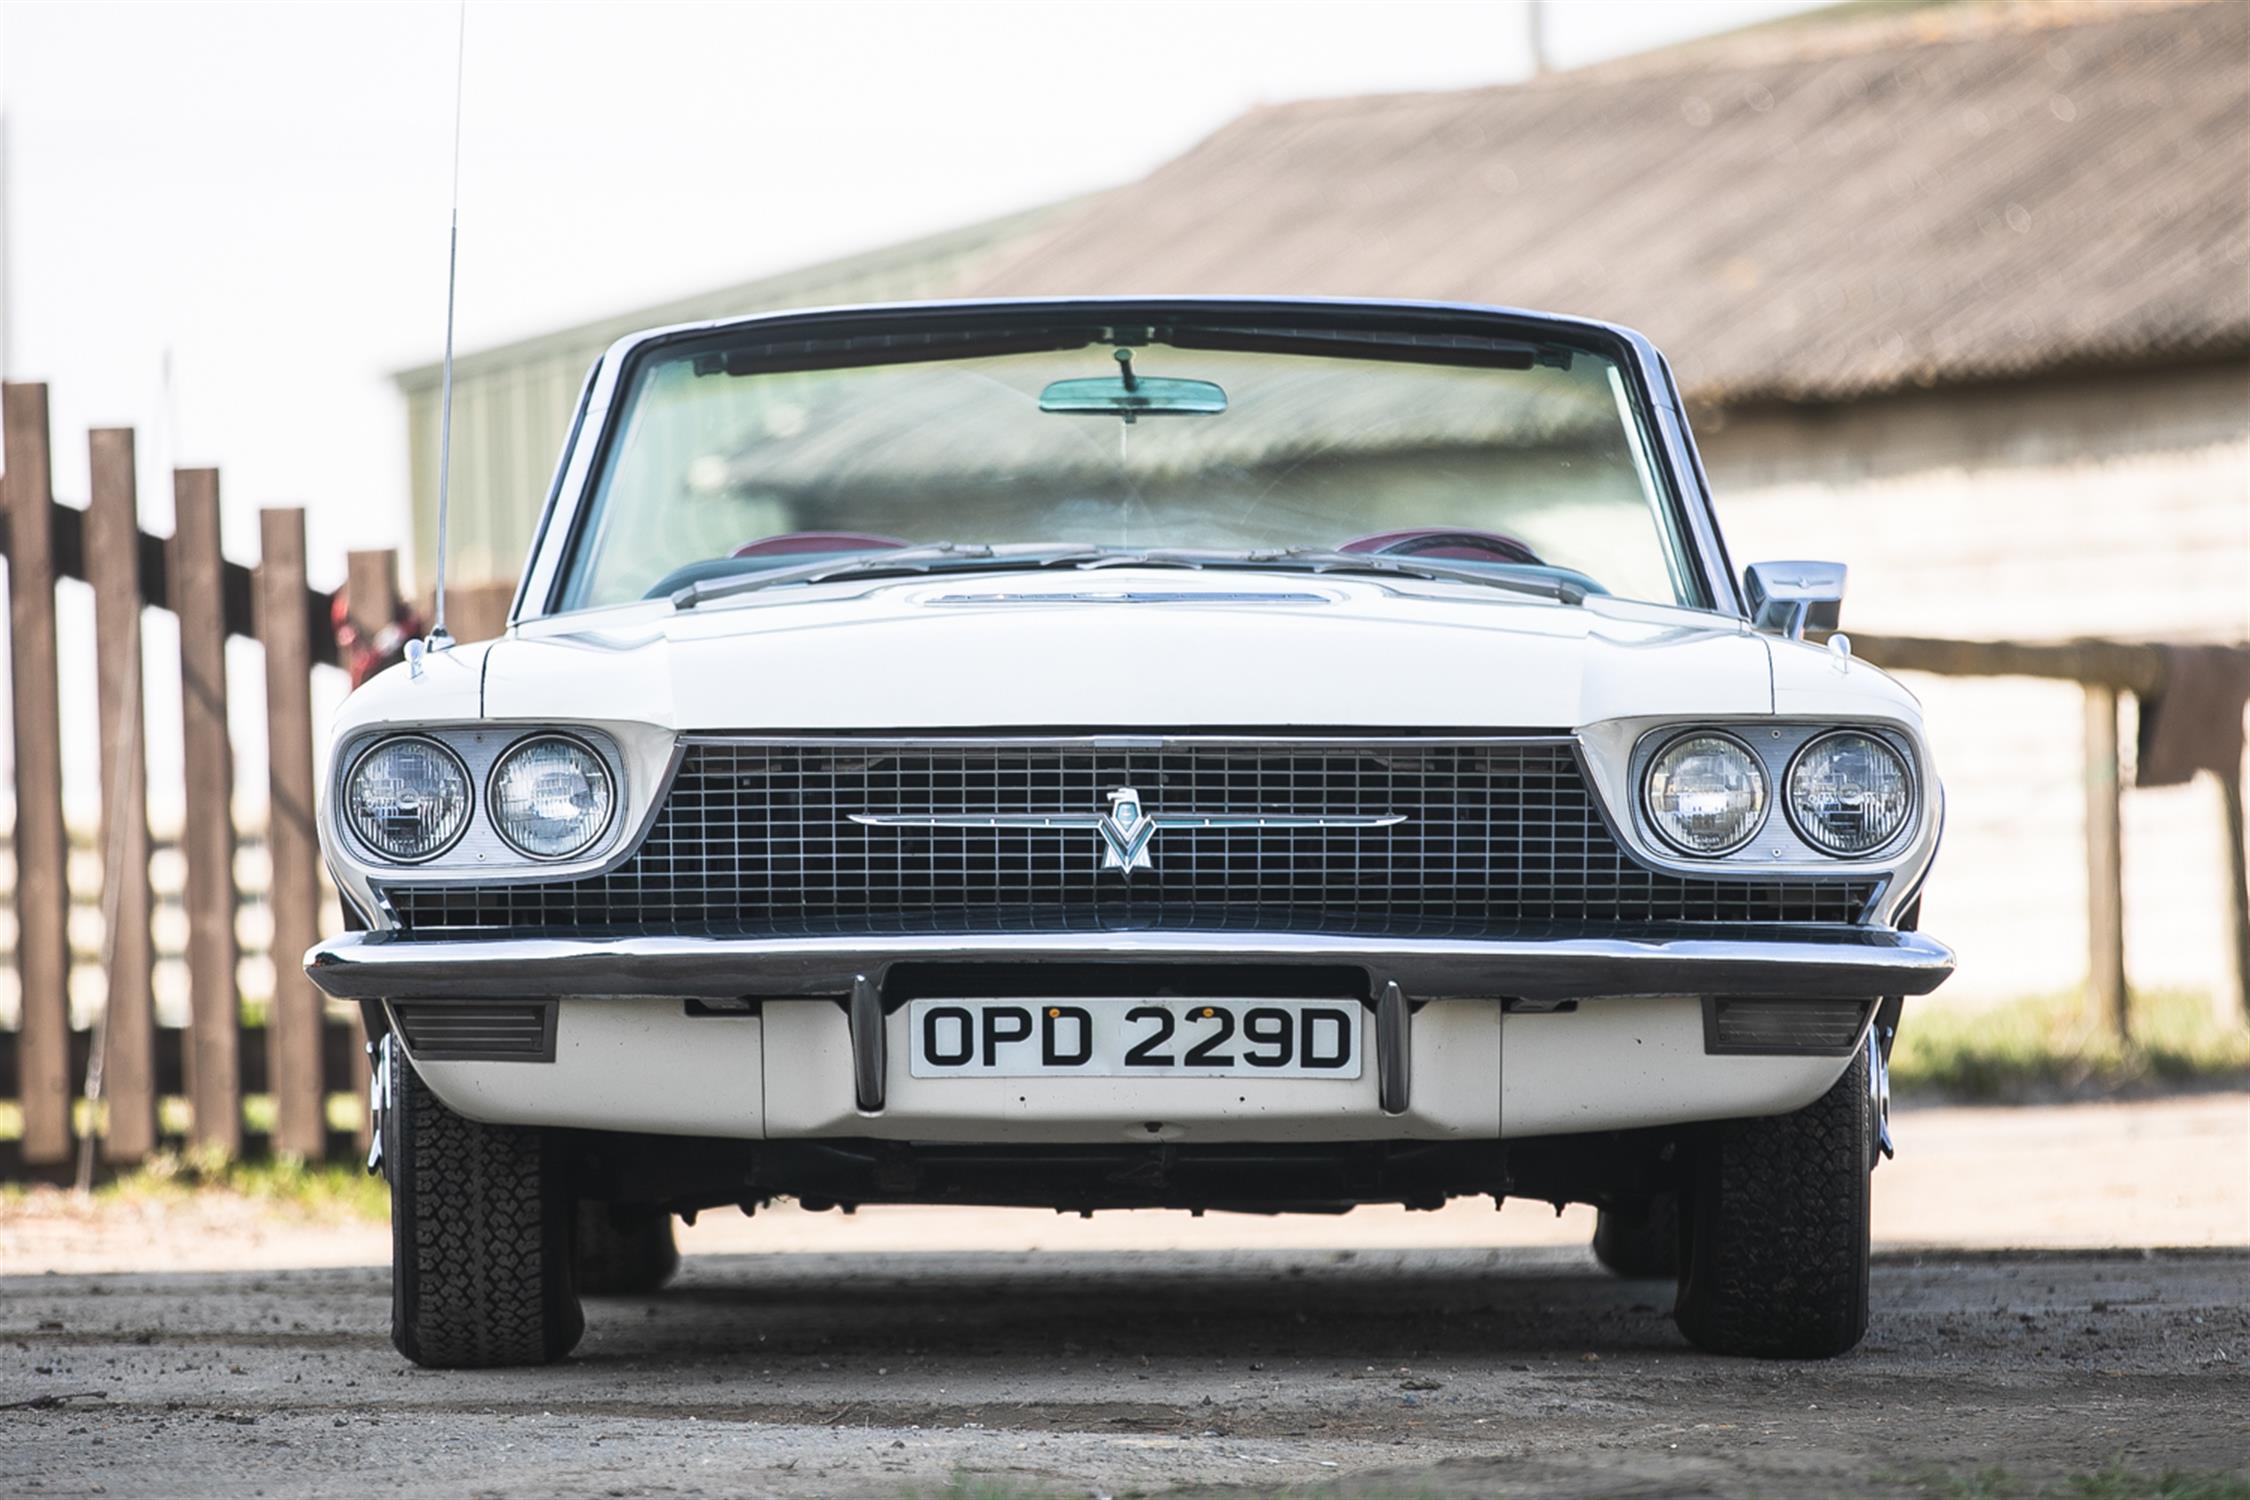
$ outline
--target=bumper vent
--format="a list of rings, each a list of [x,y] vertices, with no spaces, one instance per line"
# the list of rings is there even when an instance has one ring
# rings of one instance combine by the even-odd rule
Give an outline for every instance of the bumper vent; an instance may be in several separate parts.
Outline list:
[[[1692,924],[1857,923],[1876,889],[1873,880],[1677,875],[1638,864],[1612,835],[1572,745],[1549,741],[1184,741],[1141,747],[1086,743],[692,743],[641,846],[607,874],[547,882],[387,888],[385,897],[405,930],[687,931],[755,935],[1227,930],[1438,936]],[[1389,827],[1165,827],[1149,846],[1150,864],[1126,877],[1103,864],[1103,842],[1089,827],[897,826],[916,815],[964,820],[1098,814],[1121,787],[1135,788],[1151,814],[1396,816]],[[854,815],[894,821],[869,827]]]
[[[419,1061],[509,1061],[550,1062],[554,1059],[557,1006],[552,1002],[488,1002],[393,1003],[389,1010],[410,1054]]]
[[[1755,999],[1720,997],[1705,1000],[1705,1033],[1707,1054],[1800,1055],[1846,1055],[1854,1051],[1871,1007],[1867,1001],[1848,999]]]

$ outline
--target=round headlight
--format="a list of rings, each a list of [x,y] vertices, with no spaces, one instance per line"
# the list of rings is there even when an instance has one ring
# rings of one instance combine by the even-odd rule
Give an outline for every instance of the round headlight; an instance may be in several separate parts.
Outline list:
[[[509,749],[492,768],[488,800],[489,816],[502,837],[519,852],[538,859],[564,859],[590,848],[608,827],[614,804],[612,777],[602,759],[582,743],[562,736],[541,736],[526,740]]]
[[[1907,826],[1914,803],[1913,778],[1902,756],[1877,736],[1855,731],[1836,731],[1813,740],[1800,751],[1790,769],[1787,782],[1790,819],[1800,835],[1816,847],[1839,857],[1866,854],[1886,846]]]
[[[1767,794],[1765,774],[1756,757],[1736,739],[1713,731],[1688,734],[1667,745],[1650,764],[1646,782],[1646,806],[1653,824],[1666,840],[1686,852],[1707,856],[1722,855],[1739,848],[1755,835],[1765,819]]]
[[[386,860],[408,863],[427,861],[451,847],[468,825],[472,800],[470,780],[461,760],[442,743],[418,736],[401,736],[380,741],[358,758],[345,782],[344,818],[355,839],[368,851]]]

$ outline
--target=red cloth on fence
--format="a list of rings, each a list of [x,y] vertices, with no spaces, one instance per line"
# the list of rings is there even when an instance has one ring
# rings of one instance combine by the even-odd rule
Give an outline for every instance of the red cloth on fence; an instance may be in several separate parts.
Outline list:
[[[2226,778],[2240,777],[2245,744],[2244,707],[2250,696],[2250,652],[2238,647],[2202,645],[2159,645],[2165,661],[2165,685],[2161,693],[2140,703],[2136,785],[2146,788],[2187,783],[2198,770],[2210,770]]]

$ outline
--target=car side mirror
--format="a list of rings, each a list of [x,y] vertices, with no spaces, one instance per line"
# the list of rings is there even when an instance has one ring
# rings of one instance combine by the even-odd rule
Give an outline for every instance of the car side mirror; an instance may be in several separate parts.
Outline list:
[[[1833,632],[1838,628],[1847,575],[1845,564],[1816,561],[1778,561],[1751,564],[1745,571],[1744,584],[1754,628],[1800,640],[1808,629]]]

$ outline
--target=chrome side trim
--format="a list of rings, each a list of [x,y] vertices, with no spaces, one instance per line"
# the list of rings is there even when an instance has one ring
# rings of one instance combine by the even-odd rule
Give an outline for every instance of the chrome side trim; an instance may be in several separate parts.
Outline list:
[[[662,935],[609,938],[527,937],[445,940],[353,932],[316,946],[306,957],[307,972],[323,991],[337,999],[656,998],[712,1000],[795,995],[849,996],[858,981],[880,985],[890,964],[904,962],[1301,962],[1365,966],[1377,988],[1390,983],[1419,998],[1570,999],[1678,995],[1867,997],[1927,995],[1955,967],[1951,950],[1921,934],[1845,926],[1809,926],[1716,936],[1664,933],[1444,939],[1180,931],[751,938]]]

